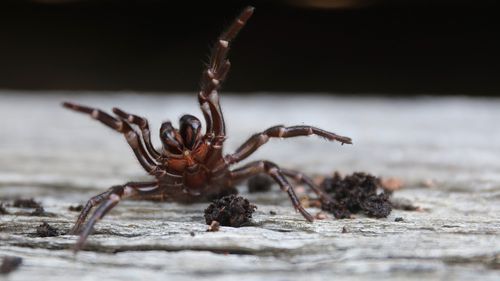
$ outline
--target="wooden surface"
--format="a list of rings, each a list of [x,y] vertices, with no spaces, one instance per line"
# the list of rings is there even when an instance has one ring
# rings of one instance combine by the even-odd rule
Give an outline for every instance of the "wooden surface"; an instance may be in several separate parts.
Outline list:
[[[69,249],[75,242],[75,236],[35,237],[36,227],[45,221],[64,232],[70,229],[78,213],[67,210],[69,206],[83,203],[91,196],[115,184],[146,178],[122,136],[85,116],[61,109],[60,102],[66,99],[106,109],[116,106],[149,118],[155,133],[162,121],[170,118],[175,124],[183,112],[201,116],[194,95],[173,96],[126,94],[103,95],[67,94],[36,95],[2,92],[0,99],[0,196],[7,204],[17,197],[36,198],[53,216],[0,215],[0,256],[10,255],[23,257],[23,265],[3,280],[143,280],[324,280],[364,280],[377,279],[400,280],[500,280],[500,129],[500,100],[488,99],[442,98],[395,99],[383,98],[343,98],[309,95],[286,97],[259,95],[244,97],[223,95],[222,104],[228,125],[227,152],[231,152],[252,134],[277,124],[293,125],[304,124],[315,125],[353,138],[354,146],[342,146],[313,137],[271,141],[249,160],[269,159],[285,167],[299,169],[312,175],[327,174],[337,170],[343,173],[363,171],[386,177],[396,177],[405,181],[405,187],[395,193],[395,199],[409,199],[424,210],[417,212],[394,210],[387,219],[373,219],[358,215],[354,219],[336,220],[331,217],[308,224],[292,208],[287,196],[276,187],[269,193],[248,194],[244,185],[240,192],[258,206],[253,226],[240,228],[221,227],[220,232],[207,232],[202,213],[207,204],[187,205],[128,201],[122,203],[97,225],[95,234],[89,240],[86,250],[74,256]],[[8,207],[9,212],[31,211]],[[320,210],[309,208],[314,215]],[[154,133],[153,142],[160,144]],[[404,221],[394,222],[400,216]]]

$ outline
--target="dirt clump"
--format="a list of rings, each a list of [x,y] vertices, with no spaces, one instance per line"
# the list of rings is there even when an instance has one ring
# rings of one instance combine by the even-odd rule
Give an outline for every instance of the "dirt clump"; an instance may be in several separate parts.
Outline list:
[[[272,188],[273,181],[269,176],[265,175],[258,175],[249,179],[247,183],[249,193],[264,192],[268,191]]]
[[[343,177],[336,173],[331,177],[325,178],[321,184],[322,189],[329,194],[332,200],[322,200],[322,209],[331,212],[337,219],[350,218],[352,214],[362,212],[370,217],[380,218],[387,217],[393,209],[389,199],[391,193],[384,190],[379,179],[369,174],[359,172]]]
[[[8,256],[4,257],[0,266],[0,274],[8,274],[11,272],[16,270],[22,263],[22,258],[13,256]]]
[[[68,209],[70,211],[79,212],[83,210],[83,205],[79,204],[81,205],[72,206],[74,205],[69,206]]]
[[[36,216],[49,217],[53,217],[57,216],[54,213],[46,212],[44,208],[40,203],[35,201],[32,197],[28,199],[16,199],[12,204],[13,207],[22,208],[29,208],[34,209],[33,211],[29,212],[22,210],[24,211],[19,211],[14,213],[15,215],[26,216]]]
[[[205,210],[204,213],[205,220],[208,225],[211,225],[214,220],[220,223],[220,225],[225,226],[239,227],[249,224],[253,213],[257,207],[249,202],[248,200],[240,196],[233,195],[229,195],[213,201]]]
[[[47,223],[48,222],[44,222],[36,228],[36,233],[38,237],[54,237],[59,235],[59,231],[55,228]]]
[[[46,213],[44,208],[40,206],[41,207],[34,208],[36,209],[29,214],[32,216],[45,216],[48,214]]]
[[[13,207],[24,208],[31,208],[35,209],[43,206],[32,198],[28,198],[30,199],[18,199],[14,200],[13,205]]]

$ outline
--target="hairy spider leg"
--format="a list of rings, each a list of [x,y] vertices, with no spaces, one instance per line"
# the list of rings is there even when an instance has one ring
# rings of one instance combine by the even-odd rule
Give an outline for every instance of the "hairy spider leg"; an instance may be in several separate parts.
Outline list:
[[[289,177],[293,179],[297,182],[299,182],[307,185],[316,195],[320,197],[321,200],[329,202],[333,201],[333,200],[330,195],[325,192],[317,185],[314,182],[311,178],[301,172],[289,169],[283,169],[282,167],[281,171],[284,175]]]
[[[230,171],[230,176],[232,181],[237,182],[258,174],[264,173],[272,177],[274,180],[280,187],[282,191],[287,192],[290,198],[295,209],[299,211],[305,219],[310,222],[314,221],[313,216],[306,211],[301,204],[296,194],[292,185],[288,181],[280,169],[277,165],[271,162],[267,161],[255,161],[247,164],[242,167]]]
[[[151,139],[151,134],[148,122],[146,118],[136,115],[128,113],[118,108],[113,108],[112,110],[116,115],[129,122],[136,125],[140,128],[145,145],[148,152],[154,159],[160,158],[161,154],[156,150],[152,144]]]
[[[68,234],[78,235],[81,231],[81,227],[89,214],[94,207],[100,204],[103,200],[107,199],[109,195],[116,191],[114,189],[125,187],[139,188],[150,187],[157,185],[157,183],[147,182],[129,182],[121,186],[114,186],[110,188],[104,192],[90,198],[85,205],[75,223],[75,224]]]
[[[95,224],[100,220],[114,207],[118,204],[120,200],[133,197],[139,198],[143,196],[149,196],[150,193],[158,190],[158,182],[130,182],[123,185],[113,186],[105,192],[91,198],[86,205],[80,214],[73,228],[70,233],[73,234],[79,234],[78,240],[74,247],[74,252],[79,251],[82,247],[92,231]],[[98,207],[83,227],[82,226],[91,209],[96,206]],[[145,188],[147,190],[140,191]]]
[[[341,136],[312,126],[298,126],[286,127],[279,125],[270,128],[260,133],[256,134],[251,137],[232,154],[227,155],[223,164],[215,169],[217,171],[222,170],[230,165],[241,161],[249,156],[253,153],[261,146],[268,142],[269,138],[287,138],[301,136],[317,135],[331,141],[338,141],[344,143],[352,144],[351,138]],[[231,176],[236,180],[265,172],[272,176],[278,183],[282,189],[288,192],[293,204],[307,220],[312,221],[312,216],[304,210],[296,196],[291,185],[287,182],[283,175],[287,175],[305,183],[321,198],[325,200],[331,200],[331,198],[318,187],[314,183],[310,178],[306,177],[299,173],[291,170],[280,170],[274,163],[263,161],[258,162],[253,162],[247,165],[242,168],[232,171]],[[284,183],[286,183],[288,187],[284,188]]]
[[[352,144],[351,138],[340,136],[334,133],[310,126],[298,126],[286,127],[279,125],[270,128],[260,133],[258,133],[252,136],[232,154],[227,155],[225,158],[226,165],[230,165],[239,162],[252,154],[261,146],[268,142],[269,138],[288,138],[302,136],[317,135],[331,141],[338,141],[342,143]]]
[[[75,104],[67,102],[63,102],[63,106],[72,110],[90,115],[93,118],[99,121],[110,128],[123,134],[125,137],[129,145],[132,149],[142,167],[146,170],[149,174],[154,175],[158,173],[158,163],[155,162],[146,151],[142,143],[138,133],[133,129],[127,121],[123,120],[119,120],[108,114],[98,109]]]
[[[230,67],[230,63],[227,56],[231,42],[246,23],[253,13],[254,7],[246,7],[243,11],[226,31],[220,35],[211,53],[210,59],[206,69],[202,74],[201,83],[201,89],[198,96],[198,100],[206,122],[206,134],[208,139],[213,139],[213,144],[216,148],[221,145],[225,138],[226,133],[224,120],[219,101],[218,90],[228,74]]]

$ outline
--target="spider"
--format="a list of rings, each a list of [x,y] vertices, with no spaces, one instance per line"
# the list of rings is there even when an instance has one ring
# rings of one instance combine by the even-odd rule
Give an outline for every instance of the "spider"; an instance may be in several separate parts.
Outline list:
[[[190,203],[209,200],[224,195],[236,193],[235,186],[244,179],[263,173],[270,176],[290,198],[293,205],[307,221],[313,222],[313,218],[301,205],[287,177],[306,184],[321,198],[329,200],[328,196],[308,177],[296,171],[281,168],[272,162],[264,160],[251,162],[234,170],[229,168],[248,157],[271,138],[287,138],[300,136],[317,135],[331,141],[337,141],[343,144],[351,144],[351,139],[311,126],[298,126],[286,127],[281,125],[272,127],[262,132],[253,135],[232,154],[223,155],[223,145],[226,138],[225,124],[219,101],[218,92],[230,69],[230,63],[227,56],[231,42],[253,14],[254,7],[246,7],[225,32],[220,35],[213,49],[208,63],[201,77],[201,89],[198,95],[198,101],[206,123],[205,133],[202,132],[202,124],[199,119],[192,115],[185,115],[180,118],[178,130],[168,121],[162,123],[159,133],[163,148],[159,152],[152,144],[148,122],[145,118],[126,112],[118,108],[113,108],[114,116],[98,109],[67,102],[62,103],[64,107],[89,115],[103,124],[124,135],[141,166],[155,179],[143,182],[131,182],[111,187],[106,191],[93,197],[86,203],[70,233],[79,236],[74,249],[78,251],[83,245],[97,222],[122,200],[127,199],[160,200]],[[93,207],[97,207],[91,217],[86,221]]]

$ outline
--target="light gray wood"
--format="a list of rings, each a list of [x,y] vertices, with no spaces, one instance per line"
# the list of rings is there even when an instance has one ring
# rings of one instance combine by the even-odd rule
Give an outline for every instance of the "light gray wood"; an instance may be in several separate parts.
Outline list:
[[[386,177],[396,177],[405,181],[405,187],[395,193],[395,198],[410,200],[425,210],[418,212],[394,210],[387,219],[373,219],[358,215],[355,219],[336,220],[331,217],[310,224],[293,210],[287,196],[276,187],[270,193],[248,194],[245,186],[239,187],[243,195],[258,205],[253,226],[240,228],[221,227],[219,232],[206,232],[202,211],[208,204],[187,205],[128,201],[120,203],[96,228],[96,234],[90,237],[87,249],[74,256],[68,248],[74,244],[76,237],[67,235],[45,238],[34,237],[35,227],[45,221],[67,232],[79,213],[67,211],[69,206],[83,203],[91,196],[115,184],[147,178],[121,135],[84,116],[62,109],[60,102],[69,100],[109,110],[114,106],[149,118],[153,132],[153,143],[159,144],[156,132],[161,122],[169,118],[175,123],[184,112],[201,116],[194,95],[153,95],[126,93],[104,95],[64,93],[41,95],[5,91],[0,93],[0,194],[4,202],[16,197],[34,198],[56,217],[36,217],[0,214],[0,256],[13,255],[23,257],[23,264],[8,280],[190,280],[202,278],[208,280],[369,280],[374,279],[403,280],[500,280],[500,129],[500,99],[438,98],[397,99],[385,98],[355,98],[308,95],[284,97],[263,94],[244,97],[223,95],[221,101],[228,125],[227,153],[232,151],[252,134],[274,125],[313,125],[353,138],[355,144],[342,146],[313,137],[271,141],[248,160],[269,159],[285,167],[302,170],[312,175],[330,173],[336,170],[346,173],[363,171]],[[395,217],[402,217],[404,222],[394,222]],[[319,209],[308,208],[314,215]],[[9,206],[11,212],[21,211]]]

